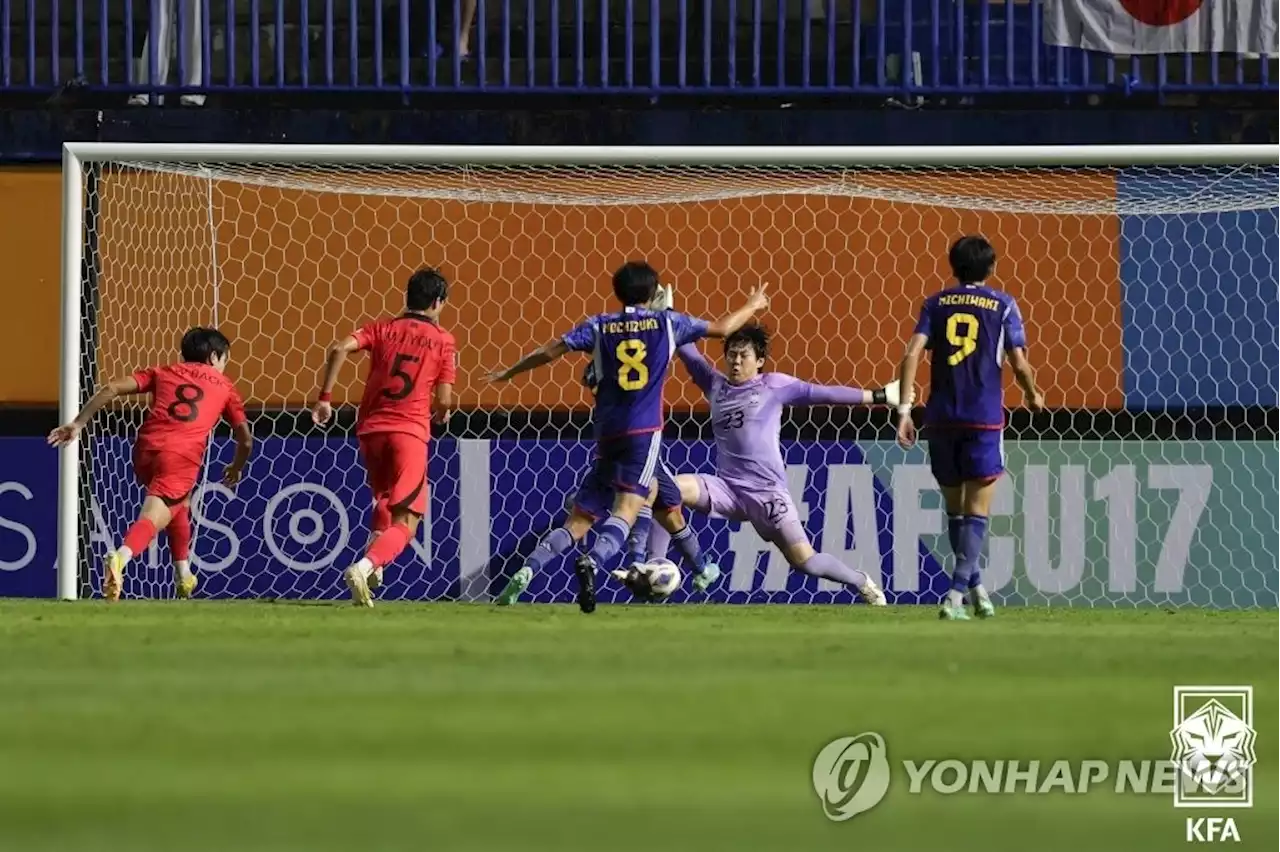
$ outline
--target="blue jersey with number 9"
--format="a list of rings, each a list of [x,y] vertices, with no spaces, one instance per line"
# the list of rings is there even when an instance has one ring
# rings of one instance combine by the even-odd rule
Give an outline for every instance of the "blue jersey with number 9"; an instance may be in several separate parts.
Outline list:
[[[598,385],[595,407],[595,435],[600,440],[661,430],[663,426],[663,390],[675,349],[704,337],[709,326],[705,321],[672,311],[654,311],[637,307],[628,307],[619,312],[591,317],[564,335],[563,341],[570,351],[590,352]]]
[[[1012,296],[983,285],[966,284],[949,288],[929,297],[923,306],[914,332],[928,337],[926,347],[931,350],[930,392],[926,407],[925,423],[929,425],[990,429],[1000,429],[1004,426],[1003,372],[1004,354],[1012,349],[1027,347],[1026,334],[1017,304]]]

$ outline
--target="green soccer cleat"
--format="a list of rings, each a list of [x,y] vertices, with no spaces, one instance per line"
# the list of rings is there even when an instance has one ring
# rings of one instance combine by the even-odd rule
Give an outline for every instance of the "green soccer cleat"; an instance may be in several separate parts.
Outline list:
[[[967,610],[962,606],[950,606],[944,604],[939,610],[939,620],[971,620]]]
[[[702,571],[694,575],[693,580],[693,585],[698,592],[706,592],[710,586],[716,582],[721,575],[721,571],[716,563],[708,563],[703,566]]]
[[[532,579],[533,573],[530,567],[524,566],[514,573],[496,600],[496,606],[508,606],[513,604],[528,587]]]
[[[975,596],[973,604],[974,611],[974,615],[981,619],[988,619],[995,616],[995,612],[994,607],[988,598]]]

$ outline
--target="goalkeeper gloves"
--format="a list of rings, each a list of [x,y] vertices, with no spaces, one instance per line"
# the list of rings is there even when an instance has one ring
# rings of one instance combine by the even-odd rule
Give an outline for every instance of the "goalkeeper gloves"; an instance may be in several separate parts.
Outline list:
[[[872,395],[872,404],[884,404],[892,406],[897,406],[904,401],[901,397],[900,388],[900,383],[897,381],[893,381],[881,389],[873,390]],[[911,400],[907,400],[908,404]]]

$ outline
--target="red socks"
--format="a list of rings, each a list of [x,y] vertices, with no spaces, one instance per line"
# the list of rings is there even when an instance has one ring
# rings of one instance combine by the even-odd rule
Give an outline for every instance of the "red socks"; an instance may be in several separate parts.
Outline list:
[[[140,518],[129,527],[122,543],[133,555],[139,554],[147,548],[156,533],[156,527],[151,521],[145,518]]]
[[[170,521],[166,529],[173,560],[178,561],[185,561],[189,559],[192,536],[190,513],[186,506],[174,507]]]
[[[401,524],[394,524],[376,537],[366,553],[366,557],[377,570],[394,561],[406,547],[413,536],[408,527]]]

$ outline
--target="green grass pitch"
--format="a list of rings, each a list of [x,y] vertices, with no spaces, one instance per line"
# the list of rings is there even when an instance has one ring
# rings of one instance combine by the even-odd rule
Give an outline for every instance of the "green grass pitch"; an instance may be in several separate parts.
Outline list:
[[[932,608],[605,606],[589,618],[570,607],[389,604],[368,612],[337,605],[193,602],[56,603],[0,601],[0,848],[25,852],[297,852],[421,850],[788,850],[1168,850],[1185,845],[1185,816],[1166,794],[910,795],[900,772],[880,806],[841,824],[826,820],[810,781],[812,758],[832,738],[872,730],[884,735],[895,772],[901,758],[1167,759],[1174,684],[1253,684],[1258,757],[1253,810],[1195,813],[1236,817],[1244,849],[1277,849],[1277,613],[1003,609],[992,622],[937,623]]]

